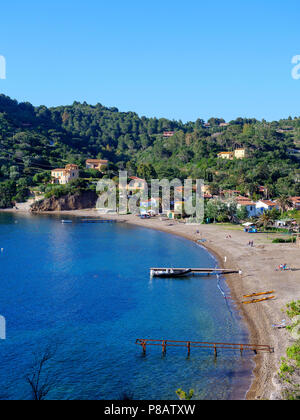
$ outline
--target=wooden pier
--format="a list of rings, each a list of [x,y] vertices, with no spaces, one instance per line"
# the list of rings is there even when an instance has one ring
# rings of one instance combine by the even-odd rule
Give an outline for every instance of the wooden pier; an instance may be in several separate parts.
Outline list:
[[[187,349],[187,353],[189,358],[191,352],[191,348],[199,348],[210,349],[214,351],[214,356],[217,357],[219,349],[224,349],[239,350],[242,356],[244,351],[252,351],[256,354],[259,352],[263,352],[274,353],[274,349],[268,345],[247,344],[221,343],[198,342],[192,341],[184,341],[162,340],[136,339],[136,344],[142,346],[143,354],[146,355],[147,346],[158,346],[162,348],[162,354],[166,356],[167,347],[183,347]]]

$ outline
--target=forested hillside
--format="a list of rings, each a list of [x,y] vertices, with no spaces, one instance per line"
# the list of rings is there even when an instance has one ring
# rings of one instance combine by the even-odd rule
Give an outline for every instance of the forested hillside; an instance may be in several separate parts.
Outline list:
[[[34,107],[29,103],[20,103],[0,94],[0,192],[8,188],[22,196],[27,195],[29,187],[47,180],[51,168],[64,166],[68,163],[76,163],[83,169],[86,158],[104,158],[110,161],[109,170],[105,176],[116,176],[119,169],[127,169],[131,175],[136,175],[147,178],[155,177],[204,178],[214,191],[223,188],[232,188],[254,194],[259,185],[266,185],[273,195],[285,194],[300,195],[298,172],[300,168],[297,147],[300,141],[300,118],[270,122],[239,118],[224,127],[224,121],[213,118],[206,125],[200,118],[195,122],[185,123],[163,119],[140,117],[134,112],[119,112],[117,108],[107,108],[99,104],[93,106],[76,102],[72,105],[49,108],[44,106]],[[247,158],[239,160],[225,160],[216,158],[219,152],[233,150],[241,147],[247,148]],[[174,136],[166,138],[162,134],[167,131],[175,131]]]

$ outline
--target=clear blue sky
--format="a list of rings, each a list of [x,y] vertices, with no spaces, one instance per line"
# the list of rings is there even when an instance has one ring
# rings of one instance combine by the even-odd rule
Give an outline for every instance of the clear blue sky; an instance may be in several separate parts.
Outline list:
[[[118,107],[122,111],[134,110],[140,115],[163,117],[186,120],[216,116],[229,120],[240,116],[271,120],[283,117],[300,115],[300,80],[295,80],[291,77],[292,57],[300,53],[300,33],[299,29],[300,7],[299,0],[227,0],[206,1],[196,0],[155,0],[149,1],[125,0],[45,0],[14,0],[0,4],[0,54],[7,58],[7,80],[0,80],[0,92],[22,101],[29,101],[35,105],[43,104],[49,106],[70,104],[75,100]]]

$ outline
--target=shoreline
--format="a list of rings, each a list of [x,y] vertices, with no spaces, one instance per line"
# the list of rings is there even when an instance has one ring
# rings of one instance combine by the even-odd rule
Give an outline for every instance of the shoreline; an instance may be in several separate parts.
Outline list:
[[[161,221],[159,217],[144,220],[132,215],[108,215],[107,218],[133,225],[161,231],[182,237],[202,246],[218,260],[221,268],[231,268],[243,271],[242,275],[236,274],[224,277],[231,293],[233,306],[241,314],[241,318],[248,328],[250,343],[263,344],[268,344],[275,349],[275,353],[271,354],[262,353],[255,356],[252,382],[245,399],[249,400],[266,399],[281,399],[281,388],[275,377],[276,372],[288,346],[290,338],[286,330],[275,330],[271,324],[280,322],[284,316],[281,311],[285,305],[300,295],[295,272],[276,273],[275,269],[282,261],[292,267],[299,257],[300,250],[293,245],[285,244],[270,244],[266,234],[259,234],[255,236],[250,236],[242,231],[233,229],[229,226],[207,225],[188,225],[172,220]],[[240,302],[243,295],[258,291],[276,290],[276,300],[250,305],[242,305]],[[31,216],[45,214],[64,216],[91,217],[104,218],[96,210],[82,210],[47,212],[30,214]],[[256,244],[253,248],[247,247],[245,242],[254,239]],[[29,215],[28,213],[11,209],[6,211],[18,214]],[[198,239],[205,239],[206,241],[199,244]],[[194,231],[200,230],[200,235]]]

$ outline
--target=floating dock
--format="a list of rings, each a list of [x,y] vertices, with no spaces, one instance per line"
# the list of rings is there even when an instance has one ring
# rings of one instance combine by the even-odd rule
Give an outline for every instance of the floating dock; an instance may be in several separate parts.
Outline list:
[[[74,223],[116,223],[120,222],[118,220],[104,219],[81,219],[76,221],[74,219]],[[64,224],[69,224],[73,223],[73,220],[62,220],[61,223]]]
[[[206,268],[150,268],[150,273],[151,277],[171,278],[174,277],[182,277],[187,275],[196,274],[212,275],[221,274],[241,274],[241,271],[236,270],[232,269],[228,269]]]
[[[107,219],[81,219],[80,222],[83,223],[117,223],[117,220]]]
[[[142,347],[143,354],[146,355],[147,346],[158,346],[162,348],[163,355],[166,355],[167,347],[182,347],[186,348],[189,356],[191,352],[191,348],[197,348],[210,349],[214,351],[215,358],[216,356],[217,358],[219,349],[224,349],[239,350],[242,356],[244,351],[252,351],[256,354],[260,352],[274,353],[274,349],[268,345],[247,344],[225,343],[207,342],[185,341],[161,340],[137,339],[136,344]]]

